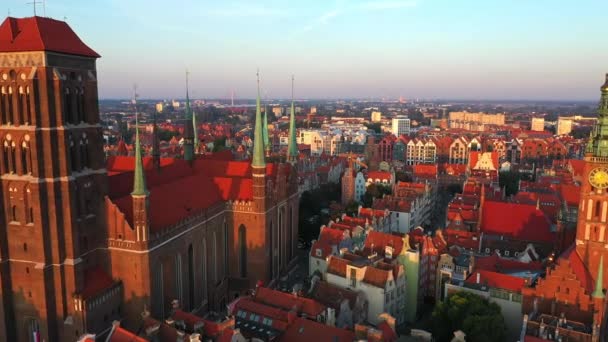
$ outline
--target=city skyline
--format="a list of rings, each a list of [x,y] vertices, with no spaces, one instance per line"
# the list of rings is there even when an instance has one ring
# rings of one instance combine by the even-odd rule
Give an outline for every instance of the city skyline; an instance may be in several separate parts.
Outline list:
[[[101,99],[127,98],[133,83],[138,83],[142,98],[180,98],[185,93],[183,75],[186,68],[192,72],[191,97],[196,98],[229,98],[233,90],[237,99],[253,98],[255,94],[255,70],[260,67],[264,98],[290,98],[290,75],[296,75],[296,97],[303,99],[374,98],[417,98],[523,100],[594,100],[600,76],[608,69],[601,61],[608,57],[608,48],[598,44],[602,39],[602,15],[608,8],[608,4],[592,1],[584,6],[543,1],[515,1],[508,4],[491,4],[480,1],[449,2],[428,0],[408,1],[297,1],[286,4],[280,1],[230,2],[216,4],[209,2],[179,1],[170,5],[163,1],[129,1],[105,0],[84,6],[76,6],[71,0],[48,0],[45,5],[46,16],[66,21],[103,57],[98,62]],[[17,0],[8,0],[6,7],[14,17],[32,16],[34,7]],[[39,5],[36,13],[43,15],[43,7]]]

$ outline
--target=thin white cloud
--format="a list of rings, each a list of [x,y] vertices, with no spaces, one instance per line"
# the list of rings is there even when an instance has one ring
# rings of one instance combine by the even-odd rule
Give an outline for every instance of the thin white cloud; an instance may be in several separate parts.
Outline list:
[[[371,1],[360,4],[359,8],[363,10],[391,10],[416,7],[417,3],[414,1],[392,1]]]
[[[308,25],[304,26],[300,31],[300,33],[310,31],[314,29],[315,27],[326,24],[341,13],[339,10],[335,9],[335,10],[328,11],[322,14],[321,16],[317,17],[311,21]]]
[[[288,10],[279,8],[273,8],[245,3],[236,3],[223,7],[211,8],[203,13],[208,16],[231,17],[239,18],[246,17],[268,17],[287,16],[291,14]]]

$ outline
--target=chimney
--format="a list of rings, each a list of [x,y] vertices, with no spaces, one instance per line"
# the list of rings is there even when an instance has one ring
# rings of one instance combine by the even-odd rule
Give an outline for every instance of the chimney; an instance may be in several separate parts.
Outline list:
[[[194,333],[190,335],[189,342],[201,342],[200,334],[196,333]]]
[[[480,282],[480,274],[481,273],[477,272],[476,277],[476,283],[479,284]]]

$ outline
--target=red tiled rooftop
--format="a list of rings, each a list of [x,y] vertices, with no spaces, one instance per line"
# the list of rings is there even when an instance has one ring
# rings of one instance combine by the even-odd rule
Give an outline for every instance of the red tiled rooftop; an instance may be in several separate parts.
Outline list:
[[[355,338],[354,333],[348,330],[343,329],[316,322],[311,320],[300,318],[296,318],[295,322],[292,324],[278,340],[281,342],[307,342],[311,341],[318,342],[352,342]]]
[[[337,275],[345,278],[346,274],[347,266],[350,263],[346,260],[335,256],[330,256],[329,259],[327,267],[327,271],[328,273]]]
[[[0,26],[0,52],[47,51],[95,58],[101,57],[97,53],[80,40],[80,39],[66,22],[60,21],[54,19],[35,16],[37,17],[19,18],[8,17]]]
[[[133,333],[119,326],[111,331],[108,337],[107,341],[110,342],[148,342],[145,338],[140,337]]]
[[[501,235],[524,241],[543,242],[549,243],[554,241],[555,234],[551,232],[550,222],[544,213],[533,205],[511,203],[490,201],[484,201],[481,226],[481,231],[487,234]]]
[[[303,313],[310,317],[315,317],[325,311],[325,306],[309,298],[297,296],[293,294],[279,291],[263,287],[259,287],[256,292],[254,299],[256,302],[261,303],[275,307],[278,307],[284,310],[288,311],[296,307],[299,313]]]
[[[364,245],[364,249],[372,249],[372,245],[374,251],[381,255],[384,255],[386,246],[394,247],[393,256],[396,256],[400,254],[403,247],[403,241],[402,237],[394,235],[376,231],[370,231],[366,237]]]
[[[482,270],[476,270],[467,278],[465,282],[469,284],[473,284],[477,283],[477,279],[478,273],[480,278],[479,284],[485,285],[489,287],[494,288],[504,289],[515,292],[521,292],[521,289],[527,284],[524,278],[517,277],[509,275],[490,271]]]

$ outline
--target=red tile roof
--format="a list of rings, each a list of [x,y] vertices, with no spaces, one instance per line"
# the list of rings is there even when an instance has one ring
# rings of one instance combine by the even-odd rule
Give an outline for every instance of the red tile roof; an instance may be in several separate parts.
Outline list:
[[[99,266],[95,266],[86,270],[84,275],[85,281],[85,286],[81,294],[84,300],[95,296],[99,294],[103,291],[111,287],[115,283],[113,279]]]
[[[278,291],[264,287],[259,287],[256,292],[254,299],[256,302],[280,308],[286,311],[296,308],[297,312],[306,314],[309,317],[316,317],[325,311],[326,307],[312,299],[294,295],[294,294]]]
[[[281,342],[307,342],[311,341],[318,342],[352,342],[355,338],[354,333],[348,330],[343,329],[330,326],[303,318],[296,318],[295,322],[291,324],[282,336],[277,340]]]
[[[413,166],[413,172],[415,176],[426,177],[436,177],[438,169],[436,164],[418,164]]]
[[[394,250],[392,254],[395,257],[401,253],[403,246],[403,242],[402,237],[395,235],[390,234],[376,231],[370,231],[367,236],[365,240],[364,249],[368,249],[371,250],[373,245],[373,250],[380,255],[384,255],[386,246],[393,247]]]
[[[377,287],[384,288],[386,287],[386,283],[389,278],[390,270],[386,270],[378,268],[372,266],[368,266],[365,270],[365,274],[363,278],[363,282]]]
[[[49,18],[37,17],[19,18],[8,17],[0,26],[0,52],[47,51],[96,58],[101,56],[81,41],[67,23]]]
[[[106,341],[111,342],[148,342],[145,338],[140,337],[133,333],[119,326],[112,329]]]
[[[484,201],[481,226],[481,231],[488,234],[507,236],[519,240],[550,243],[554,241],[556,235],[551,231],[550,222],[544,213],[533,205],[511,203],[490,201]]]
[[[346,275],[347,265],[350,263],[346,260],[335,256],[330,256],[329,259],[328,263],[327,270],[328,273],[337,275],[343,277],[347,276]]]
[[[517,277],[509,275],[490,271],[482,270],[476,270],[467,278],[465,282],[469,284],[473,284],[477,283],[477,276],[479,273],[480,279],[480,284],[493,288],[505,289],[511,291],[520,293],[522,288],[527,284],[524,278]]]
[[[523,271],[527,270],[534,271],[540,271],[544,268],[541,262],[535,261],[528,263],[520,262],[515,260],[502,258],[496,254],[493,255],[485,257],[479,257],[475,258],[475,268],[477,269],[496,272],[513,271]]]

